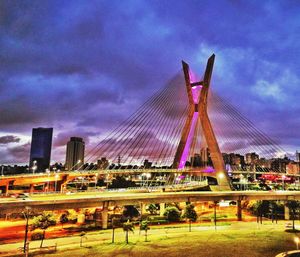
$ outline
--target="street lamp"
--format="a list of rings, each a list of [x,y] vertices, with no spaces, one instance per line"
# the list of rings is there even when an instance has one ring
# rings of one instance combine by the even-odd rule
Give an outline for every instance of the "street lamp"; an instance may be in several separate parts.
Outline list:
[[[95,191],[96,189],[97,183],[99,174],[98,172],[95,176]]]
[[[55,193],[57,189],[57,180],[59,176],[58,174],[55,174]]]
[[[222,180],[224,178],[224,174],[222,173],[220,173],[216,176],[220,179],[218,180]],[[219,182],[218,181],[219,189],[220,191],[220,187],[221,187]]]
[[[299,241],[300,241],[299,237],[295,237],[294,240],[294,241],[296,244],[297,250],[299,250]]]
[[[34,175],[35,173],[36,168],[37,170],[37,164],[36,166],[37,161],[35,159],[33,162],[32,171]]]
[[[4,165],[2,165],[1,173],[3,177],[4,175]]]
[[[284,174],[282,177],[283,190],[285,190],[285,181],[284,183],[286,176]]]
[[[29,206],[25,206],[25,213],[24,211],[22,212],[26,220],[25,232],[24,243],[23,251],[25,254],[28,249],[28,245],[27,241],[28,233],[29,213],[31,209]]]
[[[81,162],[81,160],[78,160],[76,164],[76,170],[79,170],[79,166],[78,166]]]
[[[46,169],[46,173],[48,174],[48,178],[47,189],[48,193],[49,192],[50,182],[50,177],[49,179],[50,175],[50,170],[48,169]]]

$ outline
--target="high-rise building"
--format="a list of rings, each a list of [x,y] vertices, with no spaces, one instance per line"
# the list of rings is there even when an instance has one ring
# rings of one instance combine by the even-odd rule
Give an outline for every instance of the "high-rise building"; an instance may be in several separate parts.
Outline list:
[[[257,164],[257,163],[259,159],[259,155],[254,152],[250,153],[248,153],[244,156],[246,157],[245,163],[249,165],[250,164],[254,165]]]
[[[107,157],[102,157],[101,159],[97,161],[97,168],[100,169],[106,169],[109,165],[109,163],[107,159],[105,158]]]
[[[296,162],[300,162],[300,154],[297,150],[296,153]]]
[[[67,144],[66,158],[66,162],[65,166],[67,170],[75,170],[79,168],[83,163],[84,165],[84,156],[85,144],[82,138],[76,137],[71,137],[69,142]]]
[[[30,161],[29,165],[30,171],[35,172],[42,172],[49,168],[50,164],[51,151],[52,141],[53,128],[33,128],[32,133],[32,138],[30,156]]]

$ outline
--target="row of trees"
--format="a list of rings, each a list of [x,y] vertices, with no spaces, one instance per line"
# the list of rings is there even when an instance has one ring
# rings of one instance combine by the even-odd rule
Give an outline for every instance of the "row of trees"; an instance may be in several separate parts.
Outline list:
[[[197,214],[192,204],[187,204],[185,209],[182,215],[178,208],[175,206],[170,206],[165,209],[164,215],[167,220],[171,222],[178,222],[181,218],[186,219],[189,223],[189,231],[191,231],[191,224],[197,220]],[[121,223],[119,219],[112,218],[112,244],[115,240],[115,229],[122,226],[125,233],[125,241],[128,245],[128,236],[129,232],[134,232],[134,223],[129,220],[139,215],[138,210],[133,206],[126,206],[123,215],[128,218],[127,222]],[[147,242],[147,233],[150,228],[148,220],[142,220],[139,224],[140,231],[145,231],[145,242]],[[157,209],[154,204],[148,206],[149,213],[155,214]]]
[[[278,201],[274,201],[262,200],[260,201],[255,201],[248,203],[244,207],[254,214],[256,215],[258,224],[259,223],[263,223],[262,222],[263,217],[267,217],[271,218],[272,222],[277,222],[279,214],[284,214],[284,207],[285,205],[288,209],[290,215],[291,213],[292,223],[292,227],[294,231],[295,229],[295,220],[298,214],[299,220],[300,218],[300,202],[295,200],[290,200],[285,202],[285,203]]]

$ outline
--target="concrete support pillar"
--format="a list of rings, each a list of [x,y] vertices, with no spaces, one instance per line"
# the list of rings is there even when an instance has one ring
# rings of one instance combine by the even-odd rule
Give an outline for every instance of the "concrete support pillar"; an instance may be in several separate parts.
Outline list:
[[[6,197],[9,193],[9,183],[6,183],[5,187],[5,191]]]
[[[160,216],[164,216],[163,215],[165,211],[165,203],[160,203]]]
[[[103,204],[103,208],[101,213],[102,217],[102,229],[107,229],[108,227],[108,202],[104,202]]]
[[[237,200],[237,219],[238,221],[242,221],[242,205],[241,200]]]
[[[290,211],[288,207],[286,206],[284,206],[284,219],[286,220],[290,220]]]
[[[141,203],[140,205],[141,211],[141,216],[146,213],[146,204],[145,203]]]
[[[34,184],[30,184],[29,192],[31,195],[34,191]]]

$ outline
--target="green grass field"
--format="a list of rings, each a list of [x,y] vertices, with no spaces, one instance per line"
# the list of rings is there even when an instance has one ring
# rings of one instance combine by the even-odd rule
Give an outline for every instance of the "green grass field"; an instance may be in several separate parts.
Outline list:
[[[198,228],[193,228],[194,231],[190,232],[184,229],[176,230],[177,229],[157,230],[150,230],[148,234],[148,242],[144,242],[143,231],[140,236],[138,231],[128,236],[130,242],[127,246],[124,242],[124,235],[122,231],[119,231],[116,236],[116,243],[111,245],[110,240],[101,240],[98,244],[94,242],[91,244],[86,243],[82,248],[63,250],[53,254],[43,255],[49,257],[79,257],[105,256],[114,257],[129,256],[136,257],[140,256],[145,257],[152,256],[173,257],[177,256],[190,257],[194,256],[207,257],[272,257],[281,252],[291,250],[295,250],[295,245],[294,241],[295,234],[285,232],[282,226],[275,227],[263,225],[257,227],[255,223],[247,228],[232,227],[228,226],[220,227],[215,232],[213,229],[207,230],[201,230]]]

